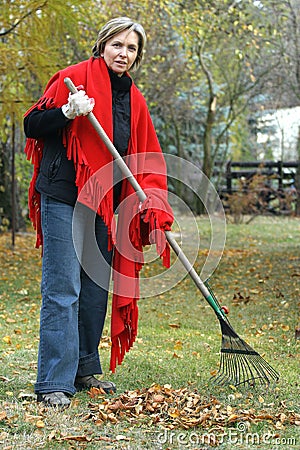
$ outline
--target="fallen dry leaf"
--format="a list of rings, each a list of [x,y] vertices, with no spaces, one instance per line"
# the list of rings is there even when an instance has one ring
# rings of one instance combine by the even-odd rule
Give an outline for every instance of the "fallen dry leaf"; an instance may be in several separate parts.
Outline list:
[[[0,435],[0,442],[6,441],[6,440],[9,436],[10,435],[6,432],[1,432]]]
[[[8,378],[4,376],[0,376],[0,381],[6,382],[10,382],[11,380]]]
[[[115,439],[117,440],[115,441],[122,441],[120,440],[130,441],[130,438],[129,438],[124,435],[117,435]]]
[[[91,387],[89,391],[88,390],[88,395],[92,398],[98,397],[101,396],[105,396],[105,391],[103,389],[94,387]]]
[[[7,413],[4,411],[0,411],[0,421],[3,421],[7,419]]]
[[[9,336],[5,336],[1,339],[7,344],[10,345],[12,344],[11,337]]]
[[[45,427],[45,423],[41,420],[37,420],[36,424],[35,424],[37,428],[43,428]]]
[[[84,442],[88,442],[92,439],[91,438],[85,435],[67,435],[69,436],[65,436],[61,438],[60,439],[60,440],[67,441],[73,441]]]

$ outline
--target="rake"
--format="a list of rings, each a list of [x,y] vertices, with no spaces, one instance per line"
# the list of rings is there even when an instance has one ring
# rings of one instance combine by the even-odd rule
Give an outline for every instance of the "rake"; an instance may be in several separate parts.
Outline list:
[[[220,324],[222,335],[221,358],[219,368],[215,376],[211,378],[214,382],[220,385],[228,384],[236,386],[243,385],[254,386],[258,384],[265,385],[269,385],[272,381],[276,381],[280,378],[278,372],[268,364],[268,362],[239,336],[234,330],[226,316],[224,307],[222,308],[207,282],[205,283],[201,280],[196,271],[174,238],[171,231],[165,231],[165,235],[169,244],[203,296],[215,312]],[[112,143],[95,116],[91,111],[87,116],[90,122],[108,149],[122,173],[128,180],[134,189],[140,201],[143,202],[148,198],[129,168]],[[77,89],[70,78],[65,78],[64,82],[71,93],[76,93]]]

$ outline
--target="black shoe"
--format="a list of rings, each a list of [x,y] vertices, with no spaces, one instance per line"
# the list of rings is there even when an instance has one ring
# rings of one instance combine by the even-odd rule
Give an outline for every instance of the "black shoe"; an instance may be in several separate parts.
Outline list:
[[[75,380],[75,386],[78,392],[79,391],[80,391],[94,387],[100,389],[101,389],[106,393],[108,394],[116,392],[116,386],[113,382],[105,381],[101,381],[96,378],[92,375],[87,376],[81,377],[77,376]]]
[[[37,402],[41,402],[45,404],[47,406],[63,408],[66,408],[70,406],[71,401],[67,395],[63,392],[51,392],[49,393],[41,393],[37,394]]]

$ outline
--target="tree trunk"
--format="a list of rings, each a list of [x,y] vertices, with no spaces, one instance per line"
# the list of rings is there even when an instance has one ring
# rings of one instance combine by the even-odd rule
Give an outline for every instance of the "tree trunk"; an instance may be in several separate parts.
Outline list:
[[[8,156],[7,143],[2,143],[0,150],[0,231],[6,230],[9,227],[12,207],[11,202],[11,198],[9,194],[11,191],[10,174],[10,170]]]
[[[297,152],[298,166],[296,170],[295,181],[295,188],[297,193],[296,202],[295,213],[298,218],[300,215],[300,126],[299,128],[297,144]]]
[[[204,148],[203,170],[204,174],[210,179],[212,174],[213,163],[212,156],[212,141],[213,127],[215,119],[216,105],[216,98],[215,96],[210,99],[209,106],[207,114],[207,118],[205,126],[204,137],[203,150]]]
[[[212,146],[213,127],[215,122],[216,102],[216,96],[211,96],[209,102],[206,121],[204,134],[203,149],[203,163],[202,170],[205,176],[210,180],[212,175],[213,169]],[[204,200],[204,204],[198,200],[196,208],[197,213],[201,214],[205,213],[206,195],[207,193],[202,192],[200,197]],[[202,187],[207,185],[206,183],[202,183]]]

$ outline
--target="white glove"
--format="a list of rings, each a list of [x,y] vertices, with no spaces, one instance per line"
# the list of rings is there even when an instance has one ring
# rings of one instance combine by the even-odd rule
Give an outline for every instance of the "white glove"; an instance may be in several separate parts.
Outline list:
[[[73,119],[77,116],[85,116],[93,110],[95,103],[94,99],[87,96],[84,90],[79,90],[78,92],[73,94],[69,93],[68,103],[62,106],[62,111],[65,116],[69,119]]]

